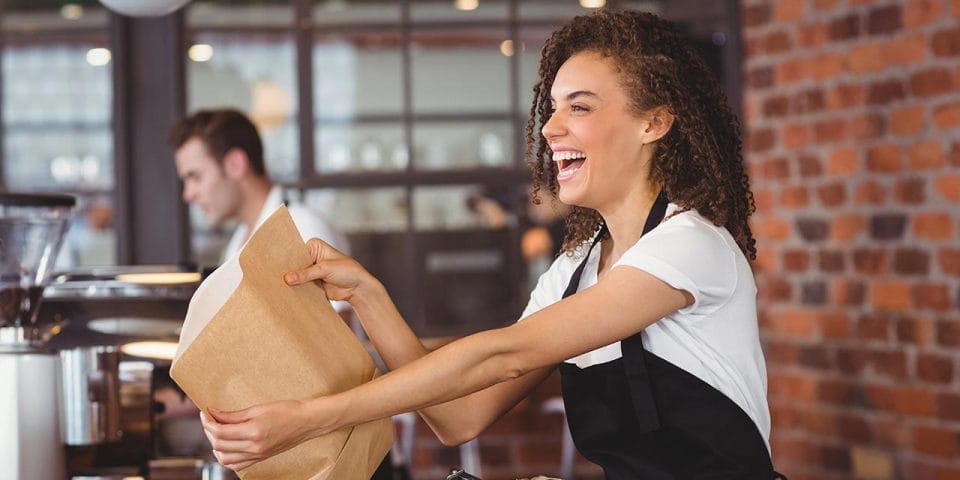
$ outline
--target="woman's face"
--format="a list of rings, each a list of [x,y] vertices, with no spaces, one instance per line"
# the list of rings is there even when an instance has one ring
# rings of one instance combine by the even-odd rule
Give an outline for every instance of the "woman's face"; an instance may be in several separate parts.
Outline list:
[[[630,99],[620,83],[614,60],[589,51],[572,55],[559,69],[551,89],[552,115],[541,131],[549,145],[558,169],[559,199],[565,203],[595,209],[602,212],[628,199],[631,194],[642,194],[647,182],[648,163],[652,148],[642,154],[643,134],[650,123],[630,111]]]

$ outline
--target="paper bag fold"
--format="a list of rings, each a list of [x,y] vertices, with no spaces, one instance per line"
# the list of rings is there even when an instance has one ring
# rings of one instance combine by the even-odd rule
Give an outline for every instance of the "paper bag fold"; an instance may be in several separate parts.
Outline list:
[[[232,411],[271,401],[311,398],[343,391],[371,380],[377,373],[374,363],[362,345],[333,309],[321,288],[313,283],[290,287],[281,279],[284,273],[310,265],[312,260],[286,208],[281,206],[252,236],[240,254],[239,263],[242,276],[235,290],[211,318],[194,318],[212,310],[209,302],[224,302],[217,295],[218,287],[235,285],[237,280],[215,273],[200,286],[190,304],[184,326],[178,355],[171,367],[171,376],[199,408]],[[392,425],[389,418],[330,433],[308,441],[238,472],[242,480],[279,479],[299,480],[369,479],[392,444]]]

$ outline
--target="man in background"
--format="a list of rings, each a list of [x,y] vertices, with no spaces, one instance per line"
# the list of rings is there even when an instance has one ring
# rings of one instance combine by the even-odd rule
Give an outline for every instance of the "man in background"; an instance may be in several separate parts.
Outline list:
[[[317,236],[344,253],[349,253],[349,246],[344,235],[335,229],[316,212],[299,203],[286,201],[281,187],[273,184],[266,173],[262,142],[255,126],[245,114],[233,109],[200,110],[176,123],[171,129],[169,140],[175,151],[176,168],[183,185],[183,200],[199,207],[212,225],[218,226],[229,220],[237,220],[239,224],[221,256],[221,263],[237,255],[253,231],[282,204],[286,204],[291,215],[304,240]]]

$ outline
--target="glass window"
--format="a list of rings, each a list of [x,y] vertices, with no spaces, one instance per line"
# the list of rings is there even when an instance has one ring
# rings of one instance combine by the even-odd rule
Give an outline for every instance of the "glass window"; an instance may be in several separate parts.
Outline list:
[[[379,233],[402,232],[407,229],[407,200],[405,187],[387,187],[385,188],[315,189],[307,191],[304,197],[306,204],[318,212],[331,212],[325,217],[343,232],[350,234],[373,232]]]
[[[514,165],[513,151],[514,139],[513,133],[514,125],[510,119],[502,120],[472,120],[416,123],[413,130],[414,164],[417,169],[428,170],[451,170],[473,168],[505,168]]]
[[[58,8],[10,5],[3,15],[2,73],[3,171],[3,188],[13,191],[48,191],[72,193],[78,196],[76,212],[57,263],[57,269],[116,264],[116,232],[113,224],[114,204],[114,181],[112,61],[108,35],[108,14],[97,2],[87,1]]]
[[[263,0],[245,1],[241,4],[235,0],[205,0],[201,1],[193,0],[187,9],[186,20],[188,27],[196,29],[214,27],[287,27],[292,26],[294,19],[294,10],[289,0]]]
[[[295,45],[291,34],[243,33],[198,33],[193,34],[193,41],[187,53],[192,57],[188,63],[188,111],[208,108],[232,107],[246,112],[257,126],[263,139],[266,165],[271,177],[278,180],[295,179],[299,172],[299,129],[297,121],[298,99],[295,64]],[[197,46],[203,46],[204,54],[197,56]]]
[[[415,31],[410,48],[413,88],[413,110],[414,114],[431,113],[450,113],[459,114],[497,111],[510,112],[510,61],[507,53],[512,51],[505,46],[510,40],[506,27],[474,29],[461,28],[438,31]]]
[[[413,193],[414,228],[419,231],[436,230],[458,230],[482,228],[501,229],[511,224],[509,206],[489,196],[482,185],[446,185],[442,186],[431,186],[415,187]]]
[[[410,6],[410,17],[413,22],[446,22],[469,21],[489,21],[493,20],[506,21],[509,13],[509,3],[505,0],[412,0]]]
[[[365,115],[400,115],[403,110],[403,94],[402,45],[399,31],[381,31],[374,33],[337,34],[319,37],[315,42],[313,54],[315,115],[319,118],[352,118]]]
[[[315,0],[315,6],[313,12],[313,22],[318,25],[330,25],[350,23],[386,23],[394,25],[401,19],[401,2],[394,0],[367,0],[359,2],[354,0]]]
[[[376,171],[398,171],[407,169],[409,153],[404,138],[403,126],[400,122],[384,123],[367,123],[361,124],[348,122],[346,123],[318,123],[316,127],[315,142],[317,155],[316,170],[321,173]]]

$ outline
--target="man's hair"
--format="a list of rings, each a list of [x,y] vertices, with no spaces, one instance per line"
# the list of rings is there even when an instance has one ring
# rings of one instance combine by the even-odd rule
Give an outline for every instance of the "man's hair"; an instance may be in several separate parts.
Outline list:
[[[226,153],[233,148],[238,148],[245,152],[250,161],[250,165],[255,174],[262,177],[267,176],[263,158],[263,148],[260,136],[255,126],[246,115],[236,109],[217,109],[215,110],[200,110],[178,121],[171,129],[169,136],[169,143],[175,150],[180,148],[192,138],[197,138],[202,141],[210,154],[221,164]]]

